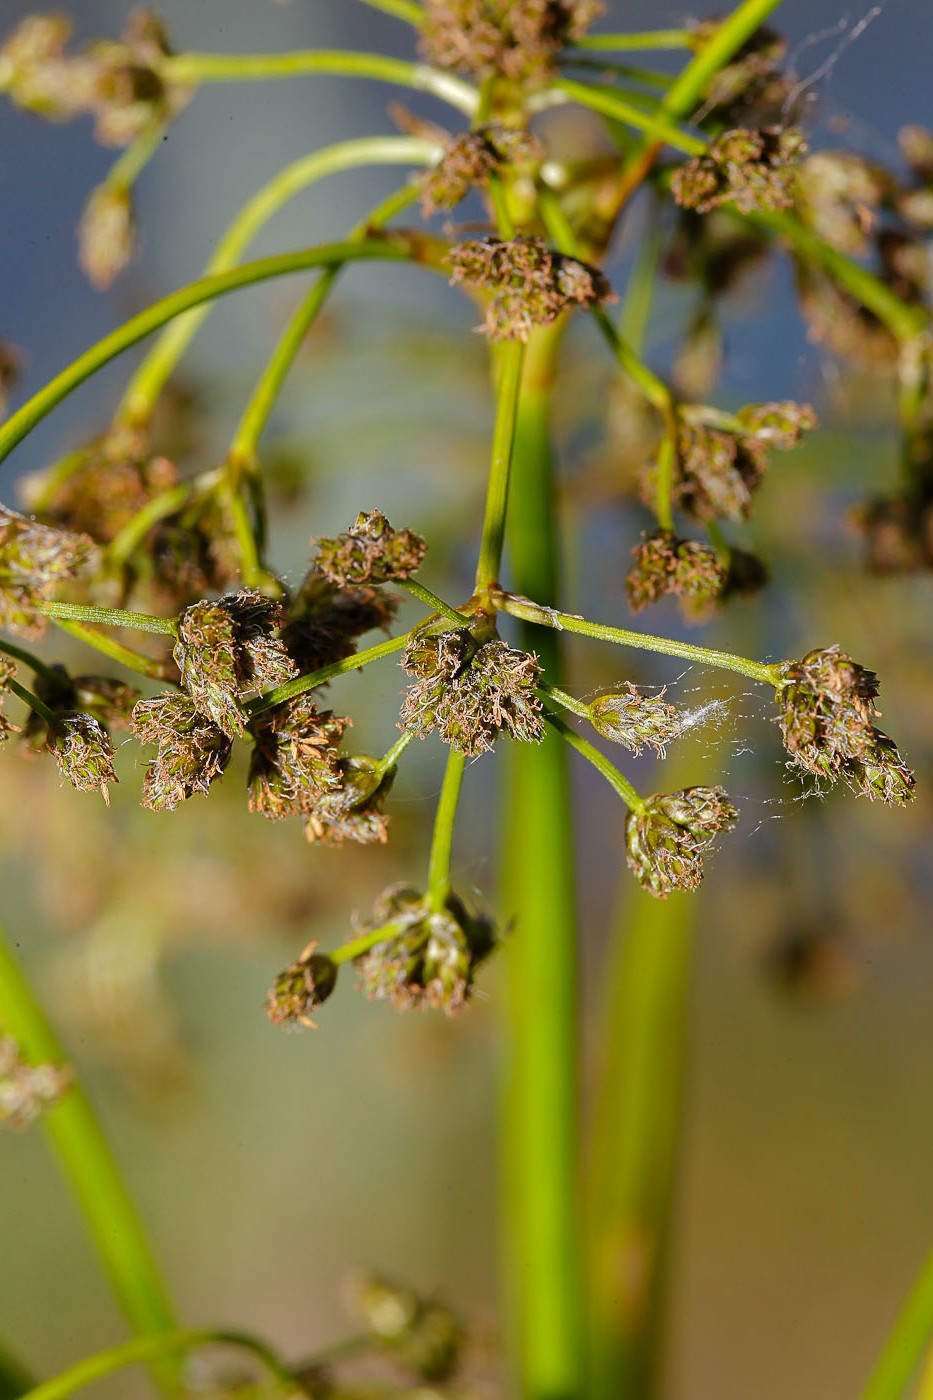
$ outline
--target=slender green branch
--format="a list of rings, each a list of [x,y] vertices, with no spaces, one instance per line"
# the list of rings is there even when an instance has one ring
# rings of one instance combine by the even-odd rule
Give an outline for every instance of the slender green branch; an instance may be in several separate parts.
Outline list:
[[[242,1332],[220,1329],[212,1330],[205,1329],[194,1331],[163,1331],[155,1335],[142,1337],[98,1353],[75,1364],[53,1378],[34,1387],[23,1396],[23,1400],[64,1400],[79,1390],[130,1365],[157,1359],[171,1359],[206,1346],[227,1345],[248,1352],[258,1360],[291,1397],[296,1393],[296,1383],[293,1375],[271,1348],[261,1341]]]
[[[545,681],[541,681],[537,687],[538,693],[546,697],[579,718],[590,720],[590,708],[586,703]]]
[[[584,84],[560,75],[553,86],[572,100],[611,119],[645,133],[653,141],[663,145],[668,145],[691,156],[702,154],[707,148],[707,143],[684,132],[666,117],[664,109],[668,105],[664,102],[656,112],[647,112],[620,96],[614,89]]]
[[[469,620],[464,615],[452,607],[432,591],[414,579],[397,580],[397,586],[403,589],[434,612],[444,617],[458,626],[465,626]]]
[[[82,1211],[117,1298],[131,1326],[140,1333],[167,1332],[175,1327],[174,1317],[140,1220],[89,1102],[80,1083],[73,1083],[62,1099],[43,1116],[43,1126]],[[29,1063],[63,1064],[66,1058],[48,1021],[4,939],[0,936],[0,1024],[15,1040]],[[165,1356],[156,1372],[169,1387],[177,1369]]]
[[[418,256],[412,240],[400,235],[388,235],[380,239],[325,245],[258,260],[190,284],[156,302],[99,341],[75,360],[0,426],[0,463],[4,460],[18,443],[69,394],[98,370],[129,348],[185,311],[247,286],[310,269],[369,259],[395,261]]]
[[[509,484],[525,349],[522,341],[510,341],[502,344],[498,368],[498,400],[482,536],[476,573],[476,591],[481,594],[497,582],[501,565],[509,491]]]
[[[441,792],[436,811],[429,864],[427,897],[432,909],[439,912],[443,910],[451,887],[451,857],[454,825],[459,802],[466,759],[463,753],[451,746],[449,750]]]
[[[105,186],[121,189],[128,189],[133,185],[144,167],[159,149],[165,129],[165,123],[161,121],[153,121],[143,129],[137,138],[122,152],[109,171],[103,182]]]
[[[428,164],[437,159],[441,148],[434,142],[404,137],[369,137],[337,143],[296,160],[277,173],[246,202],[226,230],[202,275],[207,277],[232,269],[262,227],[292,198],[322,178],[361,166],[393,164]],[[148,421],[161,390],[211,309],[207,304],[179,317],[164,331],[131,378],[116,415],[117,421],[135,423]]]
[[[330,951],[327,955],[336,965],[352,961],[363,955],[379,943],[396,937],[405,931],[410,925],[410,919],[400,918],[388,922],[353,939]]]
[[[631,811],[638,812],[644,807],[644,801],[622,773],[591,743],[580,735],[551,710],[545,710],[545,717],[555,730],[564,738],[566,742],[589,761],[605,779]]]
[[[596,623],[532,603],[527,599],[504,594],[496,600],[499,608],[513,616],[561,630],[566,630],[609,642],[689,660],[738,673],[764,684],[776,687],[780,684],[782,663],[766,664],[729,653],[671,639]]]
[[[645,32],[601,35],[588,35],[574,41],[572,48],[579,49],[623,51],[681,49],[691,47],[693,37],[689,29],[665,29]]]
[[[413,741],[415,736],[411,731],[402,732],[400,737],[379,761],[377,765],[380,772],[384,774],[397,765],[399,759]]]
[[[673,530],[673,504],[674,470],[676,455],[676,444],[668,433],[661,438],[658,448],[655,506],[658,523],[661,528],[669,531]]]
[[[242,81],[291,78],[316,73],[368,78],[428,93],[446,102],[468,116],[472,115],[478,100],[476,90],[460,79],[424,64],[417,64],[381,55],[346,51],[311,50],[277,54],[230,55],[201,53],[182,53],[163,60],[161,73],[169,82],[196,85],[208,82]]]
[[[50,618],[88,622],[164,635],[175,635],[177,622],[172,618],[164,618],[138,612],[65,602],[50,601],[39,604],[40,611]]]
[[[933,1254],[930,1254],[897,1319],[860,1400],[902,1400],[910,1380],[921,1363],[925,1351],[933,1338]]]
[[[644,352],[651,309],[663,245],[661,216],[662,208],[660,200],[654,199],[648,212],[648,226],[640,242],[623,300],[618,323],[620,344],[626,344],[631,354],[640,357]]]
[[[248,708],[251,715],[258,715],[273,707],[352,671],[356,670],[403,649],[407,645],[408,635],[402,636],[388,640],[276,687],[250,702]]]
[[[636,385],[648,400],[669,422],[673,412],[674,398],[670,387],[646,365],[613,324],[602,308],[596,307],[593,312],[596,322],[613,352],[621,369]]]
[[[56,717],[54,713],[42,700],[12,677],[6,682],[7,688],[48,724],[54,724]]]
[[[414,0],[362,0],[362,2],[374,8],[415,25],[420,25],[424,17],[424,11],[421,5]]]
[[[58,628],[88,645],[117,663],[137,673],[156,680],[171,679],[176,673],[171,663],[148,657],[125,646],[108,636],[79,621],[56,618],[52,620]]]
[[[27,665],[34,673],[53,683],[59,682],[61,677],[53,668],[29,651],[5,639],[0,638],[0,651]]]

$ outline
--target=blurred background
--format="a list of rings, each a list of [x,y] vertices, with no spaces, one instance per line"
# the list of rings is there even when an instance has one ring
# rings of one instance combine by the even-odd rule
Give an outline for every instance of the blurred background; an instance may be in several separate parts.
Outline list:
[[[793,305],[791,274],[778,258],[725,304],[726,364],[716,403],[794,398],[815,404],[822,427],[771,471],[750,535],[773,569],[773,589],[689,635],[749,655],[778,658],[837,642],[882,677],[883,722],[918,772],[918,799],[908,811],[880,809],[844,794],[802,803],[762,698],[701,669],[574,645],[570,672],[577,695],[623,678],[670,685],[669,698],[688,704],[721,701],[691,739],[689,782],[722,781],[739,800],[743,822],[718,855],[698,902],[686,1125],[675,1234],[667,1373],[669,1399],[843,1400],[857,1392],[933,1240],[931,1065],[933,1061],[931,580],[928,575],[883,579],[867,575],[845,512],[898,478],[892,392],[879,378],[842,368],[810,341]],[[244,810],[241,763],[212,792],[169,817],[139,809],[136,749],[123,752],[112,809],[61,786],[52,765],[0,754],[0,915],[99,1104],[186,1323],[248,1326],[294,1358],[346,1334],[340,1280],[359,1265],[383,1270],[455,1302],[491,1355],[498,1330],[495,1131],[500,984],[493,964],[463,1017],[398,1016],[340,986],[316,1033],[285,1035],[266,1022],[261,1003],[270,979],[313,936],[332,947],[391,880],[421,880],[442,755],[431,743],[410,749],[394,795],[388,848],[309,849],[298,826],[268,824]],[[272,562],[291,580],[300,577],[310,535],[332,533],[374,505],[430,539],[429,584],[453,597],[469,586],[492,422],[484,356],[471,307],[437,278],[359,267],[346,277],[294,370],[266,442],[274,502]],[[138,186],[141,256],[108,294],[93,293],[76,267],[74,230],[85,198],[113,161],[83,123],[53,127],[0,102],[0,335],[23,353],[15,405],[125,316],[197,274],[242,201],[286,162],[335,140],[393,130],[382,85],[321,77],[206,88],[180,117]],[[928,87],[933,15],[925,0],[853,8],[836,0],[787,0],[775,17],[807,93],[814,145],[844,146],[896,165],[898,128],[933,121]],[[0,1143],[0,1331],[43,1376],[124,1335],[99,1270],[37,1132]],[[569,336],[556,414],[564,480],[569,609],[626,626],[623,579],[645,512],[631,502],[625,469],[627,408],[593,328],[582,323]],[[352,46],[409,56],[407,27],[358,5],[331,0],[231,0],[195,6],[171,0],[158,6],[177,49],[239,51]],[[291,280],[230,298],[215,310],[184,366],[189,464],[217,458],[297,293]],[[575,768],[588,1054],[598,1053],[599,1000],[609,945],[639,895],[623,871],[621,811],[609,791]],[[256,255],[338,237],[399,180],[398,171],[340,175],[294,201],[256,242]],[[128,355],[74,395],[0,468],[0,497],[15,505],[17,476],[42,468],[104,428],[132,362]],[[471,765],[456,850],[457,883],[495,908],[495,762]],[[354,715],[358,747],[380,754],[394,737],[400,678],[391,663],[334,687],[334,707]],[[668,373],[690,303],[682,286],[660,284],[646,350],[653,367]],[[601,29],[671,26],[721,9],[630,1],[611,6]],[[69,7],[81,37],[117,34],[131,6],[87,0]],[[638,217],[608,267],[614,285],[624,289]],[[642,790],[669,787],[644,758],[630,768]],[[680,630],[679,618],[662,607],[644,620],[650,631]],[[0,29],[9,30],[33,6],[3,0]],[[443,110],[406,94],[405,104],[437,121]],[[125,1377],[100,1393],[133,1394]]]

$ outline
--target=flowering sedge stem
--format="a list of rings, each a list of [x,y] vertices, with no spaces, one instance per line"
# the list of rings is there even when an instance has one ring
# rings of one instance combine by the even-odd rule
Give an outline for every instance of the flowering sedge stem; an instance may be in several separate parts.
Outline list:
[[[341,676],[403,649],[408,644],[408,635],[402,636],[388,640],[276,687],[250,702],[247,708],[252,716],[263,713],[273,707]]]
[[[0,651],[27,665],[34,673],[53,683],[58,683],[62,677],[53,668],[29,651],[4,639],[0,639]]]
[[[196,84],[212,82],[282,79],[321,73],[369,78],[426,92],[446,102],[468,116],[472,115],[478,100],[475,89],[456,77],[423,64],[413,63],[376,54],[331,50],[310,50],[278,54],[231,55],[200,53],[183,53],[164,59],[160,66],[160,73],[169,83]]]
[[[23,1396],[21,1400],[64,1400],[77,1391],[119,1370],[136,1363],[161,1358],[175,1358],[205,1346],[227,1345],[246,1351],[260,1361],[288,1395],[296,1395],[296,1383],[293,1375],[271,1349],[258,1339],[237,1331],[203,1329],[195,1331],[163,1331],[155,1335],[142,1337],[98,1353],[75,1364],[53,1378],[34,1387]]]
[[[586,36],[574,41],[572,47],[576,49],[623,51],[646,50],[664,50],[690,48],[692,41],[691,31],[685,29],[665,29],[645,32]]]
[[[33,711],[49,724],[55,723],[55,713],[38,697],[14,679],[10,678],[6,684],[10,691],[21,700]]]
[[[146,126],[139,135],[121,154],[110,169],[102,183],[106,187],[125,191],[131,187],[143,169],[159,148],[165,129],[165,122],[155,121]]]
[[[579,700],[560,689],[546,682],[541,682],[537,688],[538,693],[546,697],[571,713],[583,719],[589,719],[590,715],[589,706],[584,702]]]
[[[648,112],[621,97],[614,89],[585,84],[561,76],[555,79],[554,86],[572,100],[611,119],[645,133],[659,145],[668,145],[691,156],[701,154],[708,148],[705,142],[680,130],[674,123],[667,119],[664,111]]]
[[[463,626],[467,624],[468,620],[464,615],[452,607],[437,595],[414,579],[396,580],[396,585],[402,588],[434,612],[444,617],[458,626]]]
[[[498,398],[484,520],[476,577],[476,592],[482,594],[498,581],[504,542],[511,464],[515,438],[516,420],[525,350],[522,341],[507,341],[501,346],[498,368]]]
[[[418,26],[422,22],[424,15],[423,7],[414,0],[363,0],[363,2],[371,7]]]
[[[661,438],[658,448],[655,506],[658,524],[664,530],[673,531],[673,488],[674,484],[675,444],[670,435],[666,434]]]
[[[396,261],[415,256],[411,242],[403,236],[388,236],[380,239],[324,245],[258,260],[193,283],[159,300],[102,339],[74,361],[0,426],[0,463],[4,460],[18,443],[70,393],[110,361],[183,312],[241,288],[302,271],[368,259]]]
[[[354,960],[366,953],[380,942],[387,941],[402,934],[410,924],[410,919],[400,918],[389,922],[341,945],[327,954],[331,961],[337,965]]]
[[[663,415],[670,426],[674,402],[672,392],[665,382],[645,365],[633,348],[620,333],[602,308],[596,307],[592,313],[600,329],[611,348],[621,369],[636,385],[652,405]]]
[[[436,143],[409,137],[369,137],[334,144],[292,162],[261,187],[243,206],[224,233],[202,276],[210,276],[233,268],[257,233],[287,202],[314,183],[330,175],[361,166],[388,164],[429,164],[439,156],[440,148]],[[116,415],[117,422],[139,423],[147,421],[161,390],[211,309],[208,304],[177,318],[160,337],[131,378]]]
[[[91,605],[52,601],[40,603],[38,607],[43,614],[51,618],[95,623],[165,635],[174,635],[176,630],[175,620],[132,611],[105,608]]]
[[[597,769],[631,811],[637,812],[643,809],[644,801],[620,771],[592,744],[576,732],[551,710],[545,709],[545,718],[562,737]]]
[[[437,913],[443,910],[451,888],[450,871],[454,824],[459,801],[466,760],[464,753],[451,747],[449,751],[438,805],[436,810],[429,864],[427,896],[431,908]]]
[[[897,1318],[867,1385],[861,1395],[861,1400],[902,1400],[912,1376],[920,1364],[933,1335],[933,1253],[927,1259],[914,1286]]]
[[[153,679],[169,679],[177,674],[171,664],[147,657],[123,645],[114,639],[96,631],[82,622],[56,618],[52,620],[58,628],[95,649],[126,668]]]
[[[579,617],[539,606],[509,595],[502,595],[496,606],[513,616],[552,627],[643,650],[652,651],[701,663],[741,674],[761,683],[775,687],[780,686],[782,662],[769,665],[726,652],[711,649],[672,639],[591,622]]]
[[[139,1218],[80,1082],[75,1082],[56,1105],[45,1114],[41,1122],[75,1195],[123,1312],[135,1330],[144,1334],[170,1332],[176,1324]],[[66,1060],[54,1032],[4,939],[0,936],[0,1024],[18,1044],[26,1061],[62,1065]],[[153,1369],[169,1389],[177,1369],[169,1357],[152,1353]]]

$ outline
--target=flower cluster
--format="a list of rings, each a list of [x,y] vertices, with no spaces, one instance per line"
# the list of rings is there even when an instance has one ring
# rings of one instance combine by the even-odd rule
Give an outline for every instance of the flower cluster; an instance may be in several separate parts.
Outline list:
[[[394,599],[372,587],[350,589],[341,587],[327,579],[316,564],[309,570],[288,607],[288,619],[281,633],[286,649],[303,674],[348,658],[355,651],[357,638],[370,630],[389,627],[398,605]]]
[[[705,610],[722,595],[726,584],[727,572],[712,549],[698,541],[678,538],[671,530],[659,529],[645,535],[632,551],[634,562],[626,577],[626,589],[630,607],[636,613],[667,595],[679,597],[686,616],[695,616],[698,610]]]
[[[142,805],[153,810],[172,810],[197,792],[205,792],[226,768],[232,749],[232,741],[218,726],[199,712],[188,694],[167,693],[136,703],[132,717],[133,733],[143,743],[154,743],[157,747],[156,757],[148,765],[143,784]]]
[[[86,113],[94,115],[97,140],[110,147],[129,144],[148,126],[169,121],[185,103],[186,91],[166,81],[161,70],[170,50],[162,24],[150,10],[136,9],[131,13],[121,39],[94,41],[76,55],[65,51],[73,28],[65,17],[52,14],[26,17],[0,47],[0,87],[17,105],[54,120],[65,120]]]
[[[106,729],[95,716],[82,712],[58,713],[48,727],[47,748],[53,754],[61,774],[80,791],[100,790],[109,806],[108,785],[117,781],[113,766],[114,747]]]
[[[426,548],[425,539],[408,528],[396,530],[379,510],[361,513],[347,532],[332,538],[322,538],[317,541],[316,566],[326,579],[342,587],[378,584],[393,580],[404,580],[416,573],[422,561]]]
[[[0,1036],[0,1125],[16,1130],[26,1129],[47,1109],[59,1102],[73,1081],[71,1067],[47,1063],[29,1064],[23,1060],[18,1043],[11,1036]]]
[[[464,241],[450,250],[451,282],[488,291],[491,295],[483,330],[493,340],[510,339],[527,340],[533,326],[550,324],[565,310],[575,305],[585,307],[613,300],[609,284],[599,270],[574,258],[554,252],[541,238],[520,236],[508,241],[493,237]]]
[[[78,227],[79,263],[92,285],[98,290],[106,290],[130,262],[136,247],[136,234],[132,195],[128,187],[119,183],[105,182],[93,190],[87,201]]]
[[[490,176],[506,166],[522,167],[543,159],[543,147],[526,129],[505,126],[500,122],[491,122],[459,134],[450,140],[437,164],[425,173],[420,182],[420,198],[423,211],[427,216],[438,210],[451,210],[462,201],[473,188],[486,186]]]
[[[688,406],[681,410],[674,494],[676,503],[693,517],[703,520],[719,518],[740,522],[750,514],[754,494],[768,466],[771,452],[792,450],[804,434],[816,425],[816,415],[810,406],[785,401],[750,405],[739,410],[728,430],[704,422],[705,408]],[[650,472],[645,494],[651,494]]]
[[[313,941],[303,950],[298,959],[285,968],[276,978],[266,997],[266,1014],[274,1025],[299,1025],[316,1029],[316,1024],[311,1018],[311,1012],[329,998],[337,983],[338,965],[327,955],[315,951],[317,944]]]
[[[0,505],[0,625],[29,637],[39,637],[47,625],[40,606],[48,601],[61,583],[73,580],[96,560],[95,543],[86,535],[53,529]]]
[[[664,700],[664,690],[653,696],[643,694],[629,681],[622,687],[608,691],[596,697],[588,706],[588,718],[599,734],[610,741],[621,744],[638,756],[646,745],[663,758],[666,744],[680,736],[684,727],[684,715],[677,707]]]
[[[539,84],[547,79],[562,48],[582,36],[604,8],[602,0],[426,0],[424,18],[421,24],[421,51],[428,61],[440,67],[465,72],[482,79],[496,73],[515,83]]]
[[[704,873],[704,858],[711,848],[718,833],[731,829],[738,820],[738,812],[722,788],[692,787],[670,794],[655,795],[645,800],[639,809],[630,812],[626,822],[627,865],[643,888],[656,897],[665,898],[674,890],[693,890],[700,884]]]
[[[797,129],[774,126],[758,130],[738,128],[724,132],[713,140],[706,154],[694,157],[673,174],[672,191],[678,204],[703,214],[724,203],[734,203],[744,214],[759,210],[778,210],[790,208],[794,202],[794,182],[797,164],[807,149],[803,133]]]
[[[182,611],[177,624],[177,642],[173,652],[183,685],[199,712],[209,717],[229,739],[245,735],[247,717],[243,702],[244,695],[279,685],[297,674],[297,666],[286,650],[280,634],[285,615],[282,606],[255,591],[243,590],[213,602],[202,601]]]
[[[812,650],[799,661],[788,662],[783,667],[777,693],[781,711],[779,719],[786,747],[795,765],[816,777],[832,782],[843,779],[856,793],[891,804],[905,804],[914,796],[914,777],[903,761],[893,741],[872,723],[879,712],[874,703],[879,690],[876,674],[860,666],[837,646]]]
[[[417,680],[407,691],[401,714],[401,727],[422,738],[436,729],[441,739],[471,757],[490,749],[502,731],[519,742],[539,742],[545,731],[536,690],[541,670],[535,655],[511,648],[499,639],[478,640],[467,627],[435,635],[416,633],[403,653],[402,666]]]
[[[463,1008],[471,995],[475,971],[495,947],[494,929],[489,919],[471,914],[458,896],[449,892],[441,908],[409,886],[397,886],[386,891],[375,904],[370,927],[374,934],[383,931],[384,935],[353,960],[362,989],[370,999],[388,1000],[397,1011],[420,1008],[442,1009],[450,1016]]]

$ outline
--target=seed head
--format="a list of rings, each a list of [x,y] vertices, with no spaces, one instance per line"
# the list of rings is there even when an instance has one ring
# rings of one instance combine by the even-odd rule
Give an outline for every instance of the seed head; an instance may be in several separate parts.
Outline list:
[[[359,844],[386,843],[388,820],[382,809],[390,791],[395,775],[395,768],[384,771],[375,760],[364,756],[352,756],[339,759],[337,784],[322,791],[313,804],[302,810],[308,842],[339,846],[347,841]]]
[[[332,583],[342,587],[379,584],[395,579],[404,580],[416,573],[422,561],[426,548],[424,539],[409,529],[395,530],[379,510],[361,514],[347,532],[336,537],[318,539],[316,564],[323,576]]]
[[[395,615],[398,600],[372,587],[343,589],[326,579],[320,569],[313,565],[289,606],[287,623],[283,631],[283,642],[302,673],[308,673],[349,657],[356,650],[356,638],[375,628],[387,628]]]
[[[73,1072],[69,1066],[46,1063],[29,1064],[23,1060],[18,1043],[10,1036],[0,1036],[0,1125],[15,1130],[26,1129],[46,1110],[56,1104],[65,1094],[73,1081]]]
[[[142,743],[156,743],[158,752],[147,768],[143,786],[142,805],[153,810],[171,810],[198,792],[206,792],[225,769],[232,750],[232,741],[220,728],[198,711],[188,695],[170,692],[150,699],[138,701],[133,710],[132,729]]]
[[[622,686],[600,695],[589,704],[589,719],[598,733],[613,742],[622,744],[638,756],[645,744],[663,758],[665,752],[665,745],[683,732],[683,716],[677,707],[663,700],[664,690],[655,696],[644,695],[629,681]]]
[[[506,166],[522,166],[543,159],[543,148],[528,131],[505,126],[498,122],[492,122],[457,135],[449,142],[437,164],[425,173],[420,182],[420,198],[423,211],[427,216],[440,209],[451,210],[466,197],[472,187],[485,187],[490,175]]]
[[[266,1014],[274,1025],[298,1025],[317,1029],[310,1013],[330,997],[337,982],[338,966],[327,954],[315,952],[316,944],[311,942],[297,959],[277,976],[266,997]]]
[[[117,781],[113,766],[114,749],[108,733],[98,719],[86,712],[59,713],[48,727],[47,746],[56,760],[60,773],[80,791],[100,791],[109,806],[108,785]]]
[[[685,615],[689,615],[689,610],[707,606],[721,595],[727,574],[713,550],[697,541],[680,539],[671,531],[660,529],[643,536],[641,542],[633,550],[634,563],[626,578],[626,586],[630,607],[636,613],[670,593],[680,599]]]
[[[704,857],[711,848],[718,833],[732,828],[738,820],[738,813],[722,788],[693,787],[670,794],[647,798],[641,810],[630,812],[626,824],[627,864],[634,876],[646,891],[658,898],[666,898],[672,890],[693,890],[700,884],[704,873]]]
[[[255,739],[248,777],[249,809],[270,818],[280,819],[293,814],[310,814],[325,794],[338,788],[341,780],[339,746],[348,721],[327,711],[319,711],[310,695],[301,694],[257,716],[252,726]]]
[[[97,187],[92,193],[85,207],[78,229],[80,264],[93,286],[99,290],[107,289],[131,261],[136,244],[135,224],[131,192],[126,187],[106,183]]]
[[[421,27],[421,52],[428,62],[443,68],[468,73],[480,79],[497,73],[514,83],[538,85],[547,79],[563,46],[581,37],[604,8],[601,0],[427,0]]]
[[[511,339],[526,341],[534,324],[550,324],[564,311],[575,305],[584,307],[613,300],[610,285],[599,270],[575,259],[552,251],[544,241],[535,237],[517,237],[509,241],[489,237],[457,244],[450,251],[451,283],[484,289],[492,294],[487,310],[483,330],[492,340]]]
[[[539,742],[544,732],[540,701],[535,692],[542,671],[535,655],[511,648],[498,639],[479,643],[466,627],[435,636],[415,635],[403,655],[402,664],[408,674],[417,678],[406,694],[401,714],[401,727],[423,738],[435,728],[442,740],[471,757],[490,749],[502,730],[519,742]]]
[[[97,553],[93,541],[87,536],[52,529],[0,505],[0,626],[33,638],[42,635],[46,625],[45,618],[39,609],[40,605],[49,600],[60,583],[72,580],[96,561]]]
[[[186,609],[179,618],[174,656],[184,686],[199,711],[208,716],[230,739],[245,734],[246,715],[241,701],[246,694],[277,686],[297,674],[297,667],[285,648],[280,633],[285,614],[280,605],[255,591],[245,590],[213,602],[200,602]]]
[[[806,152],[806,142],[802,132],[795,128],[774,126],[759,130],[738,128],[724,132],[712,142],[707,154],[695,157],[675,172],[672,181],[672,190],[678,204],[704,214],[724,203],[734,203],[744,214],[760,210],[780,210],[792,207],[794,202],[794,183],[798,161]]]
[[[375,906],[370,929],[386,927],[386,937],[355,960],[362,988],[370,999],[386,999],[398,1010],[421,1008],[443,1009],[450,1016],[462,1009],[471,995],[475,970],[493,949],[495,942],[493,927],[486,918],[471,915],[457,895],[449,894],[442,910],[434,909],[428,899],[409,887],[399,886],[387,890]]]

